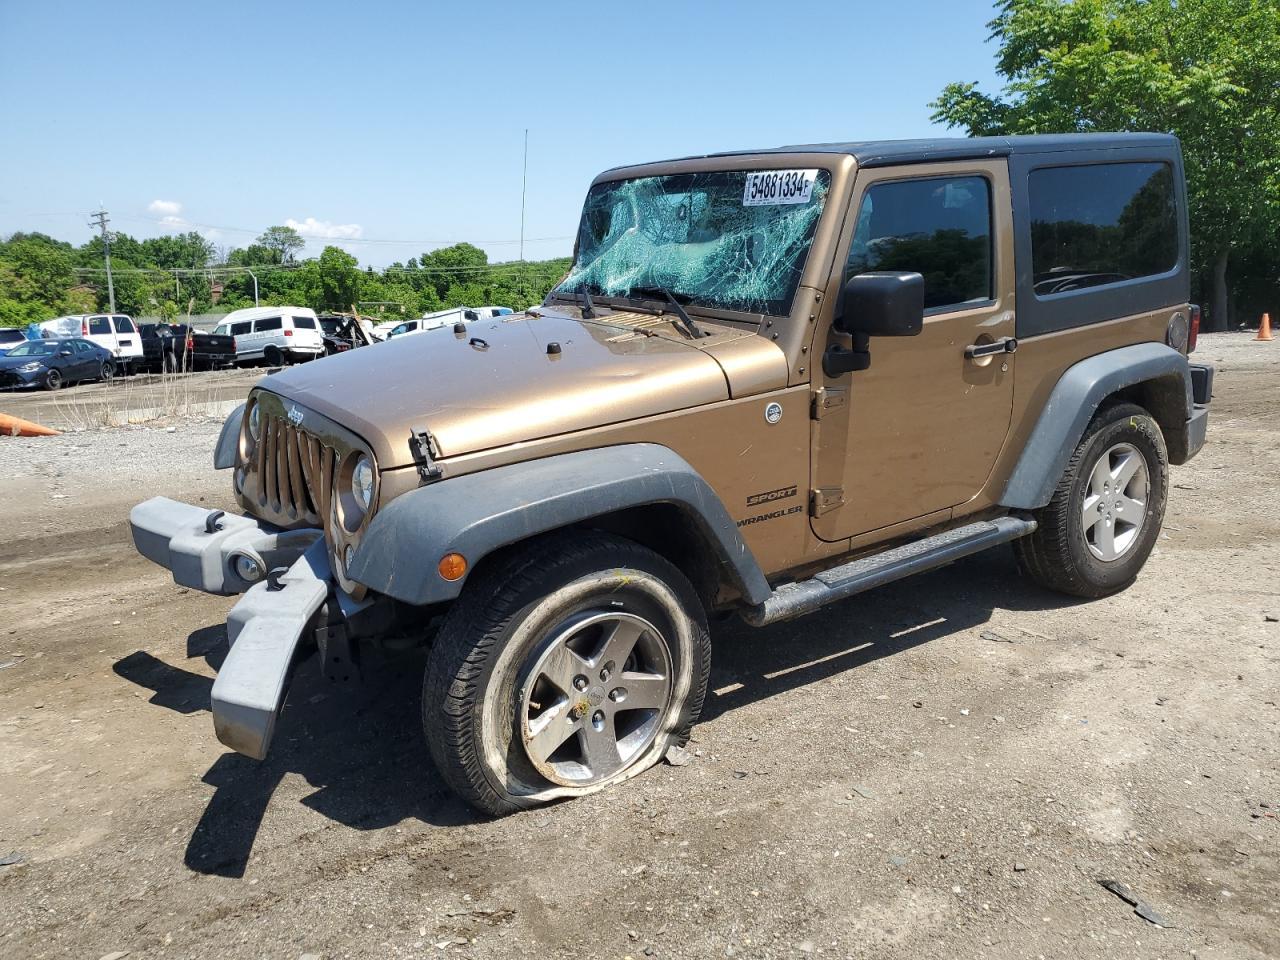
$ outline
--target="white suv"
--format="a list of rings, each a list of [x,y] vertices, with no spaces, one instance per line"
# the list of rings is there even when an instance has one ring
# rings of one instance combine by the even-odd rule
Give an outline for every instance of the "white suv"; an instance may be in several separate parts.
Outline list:
[[[312,309],[290,306],[277,306],[241,309],[228,314],[214,330],[214,334],[234,336],[236,346],[236,363],[241,364],[263,361],[272,366],[281,366],[288,362],[313,359],[324,354],[324,340],[317,316]]]

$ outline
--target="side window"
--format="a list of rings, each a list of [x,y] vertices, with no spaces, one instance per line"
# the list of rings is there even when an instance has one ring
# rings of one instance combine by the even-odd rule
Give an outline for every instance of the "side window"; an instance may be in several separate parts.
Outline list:
[[[109,318],[104,316],[90,318],[89,323],[89,335],[110,335],[112,331]]]
[[[231,324],[231,336],[243,336],[249,334],[251,330],[251,321],[240,321]]]
[[[316,321],[310,317],[302,316],[294,316],[291,318],[295,328],[316,330]]]
[[[75,351],[83,354],[92,352],[92,347],[87,341],[81,340],[75,340],[73,343]]]
[[[273,317],[271,318],[266,318],[254,321],[254,332],[260,332],[278,330],[282,329],[282,317]]]
[[[886,182],[873,185],[864,195],[847,263],[847,276],[870,271],[916,271],[924,277],[926,310],[993,300],[991,203],[989,182],[980,175]]]
[[[113,316],[113,322],[117,333],[127,333],[131,334],[136,332],[133,322],[128,316]]]
[[[1131,162],[1042,168],[1031,171],[1028,182],[1034,291],[1038,297],[1164,273],[1176,266],[1178,255],[1178,225],[1172,168],[1165,162]]]

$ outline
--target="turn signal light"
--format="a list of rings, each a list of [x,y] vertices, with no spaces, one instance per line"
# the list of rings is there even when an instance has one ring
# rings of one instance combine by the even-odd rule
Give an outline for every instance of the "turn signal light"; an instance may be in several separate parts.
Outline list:
[[[441,558],[438,564],[438,573],[444,580],[452,582],[461,579],[467,571],[467,561],[463,556],[457,553],[448,553]]]
[[[1202,311],[1200,306],[1192,303],[1189,308],[1190,319],[1189,326],[1189,332],[1186,351],[1188,354],[1195,351],[1201,323]]]

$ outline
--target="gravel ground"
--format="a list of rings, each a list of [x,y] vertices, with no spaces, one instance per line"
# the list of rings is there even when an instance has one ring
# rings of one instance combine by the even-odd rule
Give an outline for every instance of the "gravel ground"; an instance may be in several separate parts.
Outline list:
[[[157,493],[228,508],[227,475],[209,468],[218,424],[198,421],[0,443],[0,769],[0,852],[22,860],[0,868],[0,957],[281,957],[895,957],[1280,958],[1280,752],[1275,734],[1280,696],[1280,526],[1270,493],[1280,466],[1280,348],[1222,334],[1202,338],[1199,356],[1219,364],[1210,444],[1192,464],[1175,469],[1165,533],[1138,584],[1108,600],[1078,604],[1019,581],[1008,550],[993,551],[772,629],[717,624],[712,691],[686,767],[662,766],[610,792],[492,822],[474,816],[444,790],[421,741],[417,718],[422,659],[416,654],[374,660],[360,689],[326,688],[308,663],[299,672],[270,758],[261,765],[225,751],[212,736],[208,692],[226,643],[222,622],[231,601],[182,590],[131,550],[125,520],[129,505]],[[1156,927],[1097,879],[1124,882],[1165,921]]]

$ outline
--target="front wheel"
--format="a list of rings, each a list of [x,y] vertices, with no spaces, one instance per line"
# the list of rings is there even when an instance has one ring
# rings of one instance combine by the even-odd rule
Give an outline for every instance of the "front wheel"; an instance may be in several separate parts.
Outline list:
[[[1105,407],[1094,417],[1075,450],[1049,504],[1037,512],[1038,529],[1032,534],[1013,543],[1020,567],[1032,580],[1055,591],[1095,599],[1122,590],[1133,582],[1144,565],[1160,533],[1167,497],[1168,457],[1161,429],[1144,409],[1128,402]]]
[[[703,705],[710,664],[710,641],[703,608],[687,578],[663,557],[630,541],[592,533],[552,536],[521,548],[478,573],[451,610],[431,650],[424,683],[423,728],[435,763],[449,785],[469,804],[489,814],[503,815],[557,798],[590,793],[634,776],[658,761],[671,744],[683,744]]]
[[[55,368],[51,368],[47,372],[44,379],[43,385],[46,390],[53,391],[58,391],[64,384],[63,374]]]

